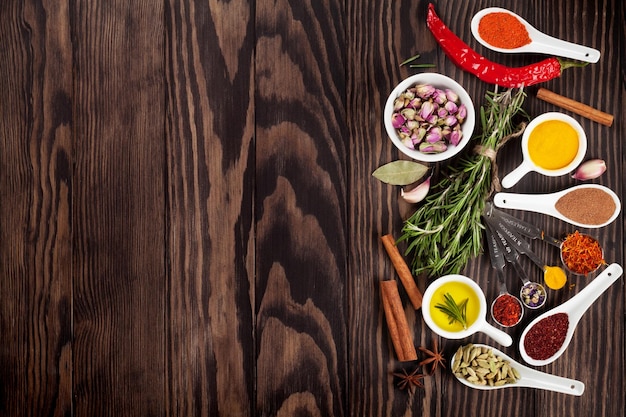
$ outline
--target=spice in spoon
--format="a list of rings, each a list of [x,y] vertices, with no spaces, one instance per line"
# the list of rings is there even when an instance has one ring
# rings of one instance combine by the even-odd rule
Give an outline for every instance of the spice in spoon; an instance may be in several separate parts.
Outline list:
[[[505,49],[513,49],[521,47],[530,43],[531,41],[529,34],[524,24],[518,20],[515,16],[505,12],[494,12],[487,14],[481,18],[478,28],[478,32],[481,38],[486,42],[495,47]]]
[[[596,270],[601,265],[606,263],[603,257],[603,252],[597,240],[590,236],[582,234],[577,231],[568,235],[561,246],[561,253],[562,259],[566,267],[575,274],[585,275]]]

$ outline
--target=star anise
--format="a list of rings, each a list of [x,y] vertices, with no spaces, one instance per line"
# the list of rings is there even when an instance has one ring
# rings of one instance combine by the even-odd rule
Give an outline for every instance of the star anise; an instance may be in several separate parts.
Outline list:
[[[430,375],[434,374],[434,373],[439,365],[444,368],[445,368],[444,362],[446,361],[442,353],[438,348],[438,342],[436,338],[433,341],[433,349],[431,350],[420,346],[418,349],[428,355],[428,357],[420,362],[419,365],[422,366],[429,364],[431,364],[431,368]]]
[[[400,382],[396,385],[402,390],[409,388],[408,389],[411,395],[416,387],[423,387],[421,380],[426,376],[418,373],[419,369],[418,367],[410,373],[408,373],[406,369],[402,369],[402,373],[393,373],[393,376],[400,378]]]

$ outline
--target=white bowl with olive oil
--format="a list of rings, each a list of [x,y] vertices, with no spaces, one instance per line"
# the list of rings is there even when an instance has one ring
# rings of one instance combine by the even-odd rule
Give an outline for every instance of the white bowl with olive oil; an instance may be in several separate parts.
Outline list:
[[[429,285],[424,293],[422,303],[422,312],[424,320],[431,330],[441,336],[448,339],[462,339],[478,332],[484,333],[503,346],[510,346],[513,342],[511,336],[489,324],[486,320],[488,309],[484,293],[475,281],[466,276],[454,274],[441,277]],[[462,320],[452,319],[446,310],[450,305],[451,301],[464,312]]]

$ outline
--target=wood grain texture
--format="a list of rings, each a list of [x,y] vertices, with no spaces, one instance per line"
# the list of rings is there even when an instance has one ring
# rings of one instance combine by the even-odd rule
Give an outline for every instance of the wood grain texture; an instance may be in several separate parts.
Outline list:
[[[72,183],[71,168],[72,148],[70,95],[72,90],[70,37],[66,30],[69,17],[67,5],[41,4],[34,2],[6,2],[1,6],[2,72],[2,104],[0,164],[2,168],[0,207],[1,229],[0,258],[1,338],[0,413],[4,415],[39,416],[59,416],[71,412],[71,308],[71,203]]]
[[[165,138],[164,37],[163,6],[149,1],[115,1],[103,3],[86,1],[73,3],[72,16],[74,91],[73,101],[75,154],[72,210],[73,216],[73,376],[74,414],[79,415],[162,415],[164,407],[165,348],[163,335],[165,323],[165,169]]]
[[[257,236],[256,247],[256,301],[257,385],[255,411],[259,415],[345,415],[346,359],[346,316],[345,301],[347,276],[346,261],[347,247],[346,136],[344,126],[345,115],[343,10],[338,2],[292,1],[256,2],[256,200]]]
[[[427,1],[295,0],[111,0],[2,0],[0,10],[0,416],[438,416],[618,416],[626,409],[624,328],[626,291],[623,278],[606,291],[582,318],[569,350],[557,361],[541,370],[583,381],[587,387],[582,398],[518,387],[487,393],[460,385],[446,369],[426,378],[413,395],[399,389],[393,372],[415,369],[416,362],[397,363],[385,324],[378,281],[398,278],[379,238],[387,233],[399,237],[403,220],[416,208],[399,199],[399,188],[381,183],[370,175],[381,165],[402,157],[386,137],[381,117],[387,94],[400,80],[417,71],[398,64],[419,52],[421,63],[435,63],[435,70],[461,82],[478,106],[491,87],[454,65],[442,52],[425,25]],[[588,158],[604,158],[609,170],[596,181],[626,196],[624,42],[625,5],[619,0],[480,0],[455,2],[435,1],[437,12],[453,31],[487,58],[511,66],[531,64],[543,55],[500,55],[479,45],[470,34],[470,17],[485,6],[501,6],[514,10],[548,34],[600,49],[601,61],[583,68],[573,68],[541,86],[616,116],[611,128],[577,117],[589,137]],[[608,227],[592,231],[604,247],[607,261],[624,264],[625,223],[622,216]],[[550,178],[531,173],[515,186],[513,192],[553,192],[577,183],[568,176]],[[469,262],[463,273],[476,279],[490,302],[497,294],[496,279],[484,254]],[[401,291],[416,346],[431,346],[435,337]],[[511,212],[559,237],[574,230],[563,222],[535,213]],[[593,278],[569,277],[568,287],[549,293],[548,308],[568,300]],[[521,163],[519,143],[511,142],[497,156],[501,175]],[[536,98],[530,88],[524,106],[531,117],[559,109]],[[461,341],[438,339],[448,359],[462,342],[492,342],[481,333]],[[541,242],[531,242],[535,252],[550,265],[560,262],[557,250]],[[526,312],[522,325],[508,331],[516,341],[525,325],[541,312]],[[523,264],[534,280],[541,280],[541,271],[524,257]],[[521,282],[507,269],[508,289],[517,290]],[[416,276],[417,285],[423,292],[430,281]],[[519,359],[516,345],[502,350]]]
[[[166,374],[167,415],[253,415],[255,362],[253,329],[254,271],[254,141],[254,96],[253,29],[254,17],[251,3],[246,1],[221,2],[217,1],[169,1],[166,8],[167,24],[167,169],[168,257],[170,261],[167,287]]]

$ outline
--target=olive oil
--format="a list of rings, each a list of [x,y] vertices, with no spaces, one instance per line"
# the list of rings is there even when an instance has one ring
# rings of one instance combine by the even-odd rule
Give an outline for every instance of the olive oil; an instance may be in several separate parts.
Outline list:
[[[477,293],[468,285],[461,282],[451,281],[438,288],[433,294],[429,307],[430,316],[435,324],[443,330],[451,332],[457,332],[465,330],[459,322],[450,323],[450,319],[448,315],[435,307],[438,304],[445,304],[444,294],[449,293],[458,305],[467,299],[466,312],[467,327],[469,328],[478,318],[480,307],[480,303]]]

